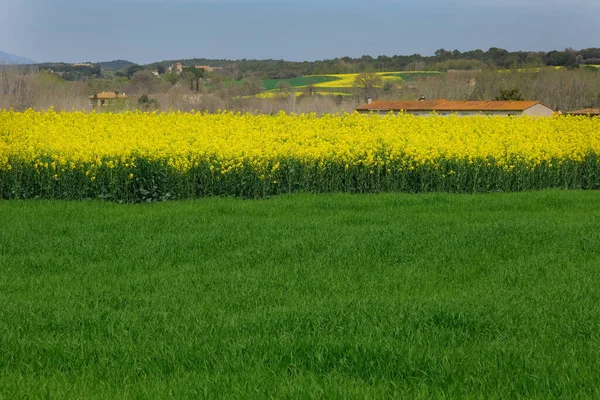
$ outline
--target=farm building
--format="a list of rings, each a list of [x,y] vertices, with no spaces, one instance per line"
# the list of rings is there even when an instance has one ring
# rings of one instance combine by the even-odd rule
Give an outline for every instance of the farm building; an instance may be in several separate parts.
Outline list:
[[[487,115],[498,116],[516,116],[520,115],[539,116],[552,116],[554,110],[538,101],[453,101],[442,99],[436,100],[400,101],[372,101],[355,109],[360,113],[372,113],[386,114],[390,112],[403,112],[419,116],[427,116],[434,112],[440,115],[450,115],[454,114],[462,116]]]
[[[114,105],[120,102],[127,102],[128,96],[124,94],[126,93],[120,94],[118,90],[113,92],[104,92],[93,95],[89,97],[90,101],[90,105],[94,107],[99,106],[103,106]]]
[[[170,72],[181,73],[183,72],[183,65],[180,63],[178,62],[168,67],[168,71]]]
[[[585,116],[596,117],[600,116],[600,109],[596,109],[589,108],[585,109],[572,111],[565,113],[568,115],[581,116]]]
[[[202,69],[207,72],[211,72],[218,71],[223,69],[223,67],[216,67],[205,65],[195,65],[195,69]]]

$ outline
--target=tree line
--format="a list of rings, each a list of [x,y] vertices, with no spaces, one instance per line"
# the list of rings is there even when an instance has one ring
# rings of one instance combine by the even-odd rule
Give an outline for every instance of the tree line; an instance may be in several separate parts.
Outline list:
[[[547,66],[560,66],[570,68],[575,68],[581,65],[593,65],[600,64],[600,48],[590,48],[579,50],[569,48],[562,51],[555,50],[547,52],[521,51],[512,52],[501,48],[493,47],[485,51],[481,49],[466,51],[438,49],[432,56],[424,56],[419,54],[387,56],[383,55],[376,57],[366,55],[357,58],[345,57],[314,61],[297,62],[271,59],[263,60],[212,60],[203,58],[174,60],[150,64],[149,68],[159,65],[168,65],[179,61],[183,66],[204,65],[224,67],[223,73],[240,79],[246,76],[255,75],[270,79],[285,79],[309,75],[414,70],[435,71],[462,70],[480,70],[488,68],[504,69],[519,68],[533,68]]]
[[[578,50],[568,48],[562,51],[555,50],[547,52],[523,51],[509,51],[501,48],[493,47],[486,51],[478,49],[466,51],[439,49],[431,56],[424,56],[419,54],[386,56],[382,55],[375,57],[365,55],[356,58],[348,57],[299,62],[269,59],[263,60],[250,60],[246,59],[236,60],[197,58],[165,61],[142,65],[123,60],[109,62],[76,64],[60,63],[47,63],[22,67],[51,71],[68,81],[84,81],[91,78],[132,78],[135,72],[146,69],[156,71],[161,75],[166,73],[170,65],[179,62],[185,67],[192,67],[196,65],[218,66],[222,68],[220,75],[227,79],[240,80],[246,77],[258,77],[262,79],[286,79],[309,75],[371,72],[382,71],[438,71],[534,68],[546,66],[559,66],[573,69],[580,66],[600,64],[600,48],[589,48]]]

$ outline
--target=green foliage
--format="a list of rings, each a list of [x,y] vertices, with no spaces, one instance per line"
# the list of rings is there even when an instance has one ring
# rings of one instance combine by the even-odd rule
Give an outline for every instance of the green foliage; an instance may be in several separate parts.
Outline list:
[[[190,90],[194,90],[198,93],[200,90],[200,80],[204,78],[205,74],[204,69],[198,69],[194,67],[183,67],[183,74],[190,82]]]
[[[113,60],[115,61],[103,62],[99,63],[102,69],[106,69],[119,70],[121,71],[132,65],[136,65],[133,62],[125,60]]]
[[[261,202],[220,199],[143,205],[122,205],[99,202],[0,202],[0,233],[0,394],[6,398],[361,398],[368,399],[399,398],[573,399],[598,398],[600,343],[597,325],[600,318],[599,192],[551,191],[519,194],[469,195],[286,196]]]
[[[168,159],[150,162],[142,156],[136,157],[136,169],[123,166],[109,168],[105,162],[101,167],[95,167],[95,180],[91,181],[85,172],[93,166],[64,171],[59,179],[53,177],[54,173],[51,169],[37,170],[31,165],[11,161],[11,171],[0,171],[0,198],[15,199],[45,198],[52,199],[104,199],[122,202],[140,202],[152,200],[195,198],[209,196],[234,196],[244,198],[263,198],[275,195],[303,192],[322,193],[335,192],[356,193],[405,192],[413,193],[434,192],[467,193],[524,191],[551,188],[578,189],[600,189],[600,161],[596,154],[588,154],[580,161],[551,160],[531,169],[525,165],[516,165],[515,169],[507,170],[492,160],[443,160],[435,165],[424,164],[409,170],[402,160],[388,160],[382,155],[383,164],[375,168],[359,165],[347,167],[342,162],[323,161],[317,166],[310,162],[303,162],[293,159],[272,159],[271,164],[279,163],[279,167],[272,180],[264,180],[248,160],[242,162],[242,167],[223,176],[220,171],[227,167],[214,160],[212,164],[200,163],[184,174],[170,167]]]
[[[147,94],[144,94],[139,97],[137,101],[138,105],[142,110],[157,109],[159,105],[157,100],[149,97]]]
[[[576,53],[568,52],[551,51],[546,54],[545,60],[547,65],[552,66],[566,66],[564,67],[576,66]]]
[[[183,72],[188,73],[198,78],[202,78],[205,76],[205,72],[204,69],[192,67],[184,67],[183,70]]]
[[[581,56],[581,63],[600,63],[600,49],[584,49],[580,51],[571,50],[544,52],[522,51],[512,52],[500,48],[492,47],[486,51],[479,49],[463,52],[456,50],[451,50],[440,49],[432,56],[416,54],[371,57],[367,55],[355,58],[349,57],[336,58],[311,62],[290,62],[282,60],[211,60],[205,59],[183,60],[173,60],[181,62],[185,65],[193,65],[198,64],[225,67],[227,71],[235,72],[236,79],[248,76],[266,76],[271,79],[292,79],[300,76],[383,71],[416,70],[433,70],[439,68],[447,70],[456,69],[478,70],[487,66],[497,69],[508,69],[514,66],[518,68],[547,65],[557,65],[566,66],[573,65],[577,56]],[[272,88],[266,90],[273,90],[275,83]]]
[[[32,66],[23,67],[22,69],[26,71],[33,68],[40,71],[52,71],[52,72],[60,75],[65,81],[84,81],[90,78],[100,78],[102,74],[101,66],[99,64],[81,65],[77,65],[65,63],[43,63]]]
[[[174,72],[168,72],[160,76],[163,80],[174,85],[181,79],[180,75]]]
[[[132,78],[136,73],[144,70],[145,68],[142,66],[136,64],[128,66],[125,70],[125,74],[130,78]]]
[[[600,64],[600,48],[589,48],[578,51],[570,49],[559,51],[542,52],[524,51],[511,52],[500,48],[492,47],[486,51],[479,49],[466,51],[438,49],[433,56],[417,54],[409,55],[344,57],[313,61],[295,62],[280,60],[226,60],[196,59],[174,60],[150,64],[146,67],[154,69],[159,65],[168,65],[180,61],[184,66],[205,65],[225,68],[222,72],[227,78],[238,80],[250,76],[266,77],[270,80],[286,79],[292,81],[300,76],[383,71],[418,70],[445,70],[460,69],[477,70],[487,66],[497,69],[521,68],[547,66],[556,66],[575,67],[579,64]],[[128,61],[120,60],[98,64],[104,69],[113,70],[135,69],[126,74],[131,77],[139,67]],[[39,64],[36,68],[61,71],[65,68],[70,69],[74,66],[64,64]],[[275,88],[276,83],[265,82],[265,86],[269,91]],[[297,84],[290,82],[291,86],[305,86],[307,83]],[[100,78],[100,70],[91,74]]]
[[[504,101],[520,101],[524,100],[519,88],[513,88],[511,89],[502,89],[500,95],[495,98],[495,100]]]

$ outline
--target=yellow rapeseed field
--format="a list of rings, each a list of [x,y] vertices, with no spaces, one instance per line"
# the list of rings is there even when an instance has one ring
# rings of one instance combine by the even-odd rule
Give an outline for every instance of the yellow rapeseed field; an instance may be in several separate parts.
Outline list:
[[[355,86],[355,80],[359,75],[357,72],[352,74],[344,74],[326,75],[329,76],[333,76],[340,79],[327,82],[322,82],[314,84],[314,87],[319,88],[351,88]],[[375,74],[380,76],[383,82],[389,82],[393,83],[397,85],[401,85],[403,81],[402,77],[389,75],[390,74],[394,74],[394,72],[379,72]]]
[[[600,152],[600,119],[577,117],[530,118],[526,117],[416,117],[408,115],[370,116],[354,114],[317,116],[313,115],[246,115],[224,112],[219,114],[126,112],[122,114],[70,112],[0,111],[0,198],[102,198],[127,201],[152,200],[217,195],[256,197],[299,191],[329,192],[434,191],[463,192],[525,190],[549,187],[578,188],[600,188],[600,170],[597,156]]]
[[[286,98],[290,95],[295,95],[293,96],[300,97],[306,94],[303,91],[299,90],[287,93],[283,93],[279,90],[275,89],[270,91],[269,91],[258,94],[256,97],[265,99],[281,97]],[[323,91],[315,90],[315,94],[322,96],[351,96],[351,94],[346,92],[330,91]],[[246,96],[246,98],[250,98],[250,96]]]

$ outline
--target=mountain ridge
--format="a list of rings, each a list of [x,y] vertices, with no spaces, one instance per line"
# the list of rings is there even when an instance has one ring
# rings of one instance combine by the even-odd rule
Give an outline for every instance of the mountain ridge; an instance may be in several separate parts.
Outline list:
[[[35,64],[36,62],[32,60],[25,57],[20,56],[13,54],[0,51],[0,64],[15,65],[31,64]]]

